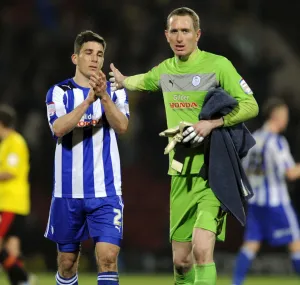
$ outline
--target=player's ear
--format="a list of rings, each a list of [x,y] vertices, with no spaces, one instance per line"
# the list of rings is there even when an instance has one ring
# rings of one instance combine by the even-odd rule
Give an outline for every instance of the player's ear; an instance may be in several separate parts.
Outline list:
[[[197,29],[199,30],[196,32],[197,39],[196,37],[197,41],[198,42],[201,36],[201,29]]]
[[[77,61],[78,55],[76,54],[72,54],[71,59],[74,65],[77,65]]]
[[[169,42],[169,37],[168,30],[165,30],[165,34],[168,44]]]

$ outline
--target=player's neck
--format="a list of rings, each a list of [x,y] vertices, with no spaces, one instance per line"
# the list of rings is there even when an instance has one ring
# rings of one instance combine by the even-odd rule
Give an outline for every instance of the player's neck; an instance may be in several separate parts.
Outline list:
[[[271,122],[267,122],[265,125],[265,129],[272,133],[278,134],[279,132],[280,134],[280,130],[277,126],[277,125]]]
[[[178,59],[182,62],[186,62],[195,54],[198,49],[199,48],[195,48],[192,52],[186,55],[182,56],[177,56]]]
[[[74,75],[73,79],[77,85],[78,84],[80,86],[88,88],[90,88],[89,82],[89,78],[88,78],[82,74],[82,73],[77,70],[76,69],[75,77]]]
[[[183,62],[186,62],[189,58],[191,54],[187,54],[189,55],[179,56],[178,55],[179,60]]]

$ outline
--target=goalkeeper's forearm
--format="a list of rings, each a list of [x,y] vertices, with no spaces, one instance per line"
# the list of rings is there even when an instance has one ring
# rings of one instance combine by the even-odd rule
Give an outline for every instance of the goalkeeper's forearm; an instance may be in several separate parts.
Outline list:
[[[145,82],[145,74],[137,74],[139,75],[130,76],[126,77],[123,82],[122,85],[127,89],[131,91],[144,91],[146,90],[144,80]]]
[[[235,125],[246,121],[258,115],[259,108],[257,103],[254,97],[253,96],[249,96],[249,98],[239,101],[238,105],[233,109],[230,113],[223,117],[224,121],[224,127],[227,127]]]

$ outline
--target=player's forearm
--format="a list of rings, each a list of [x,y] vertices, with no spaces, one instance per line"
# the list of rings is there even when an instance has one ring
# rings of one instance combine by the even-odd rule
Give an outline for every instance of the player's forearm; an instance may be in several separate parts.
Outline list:
[[[71,112],[65,115],[60,117],[54,122],[53,127],[53,131],[56,137],[62,137],[71,131],[75,128],[82,117],[85,113],[89,106],[92,103],[86,100],[79,105]]]
[[[15,176],[12,174],[8,172],[0,172],[0,181],[6,181],[14,178]]]
[[[243,100],[238,103],[238,104],[230,113],[223,117],[224,121],[224,127],[227,127],[235,125],[246,121],[257,116],[259,110],[258,105],[254,97],[253,96],[249,96],[249,98]]]
[[[224,121],[223,118],[221,118],[217,119],[209,120],[209,121],[212,125],[212,129],[218,128],[223,126],[224,125]]]
[[[146,90],[145,83],[145,74],[137,74],[139,75],[130,76],[126,77],[124,81],[123,82],[123,86],[127,89],[133,91],[142,91]]]
[[[128,125],[128,120],[126,116],[118,109],[108,94],[106,94],[101,98],[101,102],[104,108],[106,117],[110,126],[113,128],[116,133],[121,134],[125,133],[127,131]]]

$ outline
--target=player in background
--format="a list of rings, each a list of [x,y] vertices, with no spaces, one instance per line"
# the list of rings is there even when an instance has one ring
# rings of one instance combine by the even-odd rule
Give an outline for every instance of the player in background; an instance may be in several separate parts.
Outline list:
[[[243,163],[255,196],[249,200],[247,220],[244,238],[244,242],[237,257],[233,280],[233,285],[241,285],[243,282],[252,262],[260,248],[262,242],[265,241],[272,246],[278,246],[287,245],[296,273],[300,276],[300,235],[299,224],[294,210],[291,204],[286,180],[293,181],[300,178],[300,163],[295,163],[291,154],[287,140],[280,133],[285,130],[288,124],[288,117],[289,113],[288,106],[281,100],[277,98],[271,98],[266,103],[263,110],[266,120],[263,126],[253,133],[256,140],[256,144],[249,152]]]
[[[29,277],[24,267],[21,255],[21,237],[24,236],[24,217],[30,213],[30,196],[29,181],[28,177],[29,173],[29,151],[26,143],[22,135],[15,131],[16,113],[11,107],[4,105],[0,105],[0,264],[8,276],[11,285],[29,285]]]
[[[46,98],[49,125],[56,141],[53,193],[48,223],[45,236],[57,244],[58,254],[58,271],[56,275],[56,285],[78,285],[77,273],[81,241],[92,238],[95,244],[95,248],[98,271],[98,285],[119,285],[117,262],[123,230],[123,202],[121,194],[121,176],[120,161],[116,135],[125,133],[127,129],[129,113],[127,96],[124,90],[112,92],[110,88],[110,84],[101,70],[103,65],[106,43],[102,37],[91,31],[84,31],[76,36],[72,61],[76,67],[75,76],[54,85],[48,92]]]
[[[191,9],[183,7],[176,9],[169,14],[165,32],[166,38],[175,55],[171,58],[164,61],[147,73],[126,77],[111,63],[111,80],[114,84],[114,88],[126,88],[130,90],[143,90],[154,91],[162,88],[165,105],[168,128],[178,126],[181,120],[195,124],[184,133],[184,142],[190,141],[196,143],[202,138],[208,136],[214,128],[231,126],[245,121],[257,115],[258,107],[251,90],[227,58],[199,50],[197,45],[201,35],[199,16]],[[183,170],[179,172],[172,168],[173,150],[170,154],[170,164],[169,173],[172,177],[171,185],[170,230],[170,239],[172,243],[175,284],[181,284],[212,285],[216,284],[216,270],[213,256],[215,240],[225,240],[225,224],[226,214],[222,211],[220,203],[209,186],[208,181],[199,176],[199,173],[204,161],[204,154],[203,149],[199,148],[185,148]],[[230,113],[222,118],[217,118],[213,120],[197,120],[206,94],[209,89],[220,86],[238,101],[238,106]]]

